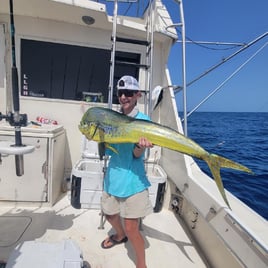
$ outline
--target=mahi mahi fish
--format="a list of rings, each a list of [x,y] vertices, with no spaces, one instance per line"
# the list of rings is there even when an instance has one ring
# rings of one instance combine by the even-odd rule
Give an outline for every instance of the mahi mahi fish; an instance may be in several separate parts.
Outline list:
[[[229,159],[208,152],[195,142],[182,134],[170,128],[151,121],[133,118],[107,108],[97,107],[92,107],[86,111],[81,120],[79,127],[81,133],[85,135],[87,139],[107,144],[112,143],[138,143],[140,137],[146,137],[152,144],[167,148],[205,161],[208,165],[218,188],[225,202],[230,209],[230,205],[227,199],[220,174],[220,168],[229,168],[251,173],[253,172],[246,167]]]

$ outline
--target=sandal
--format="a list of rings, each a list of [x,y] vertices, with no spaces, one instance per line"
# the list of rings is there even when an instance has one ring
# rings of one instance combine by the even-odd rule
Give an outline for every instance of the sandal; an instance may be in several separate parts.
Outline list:
[[[122,240],[118,241],[114,239],[114,235],[109,236],[107,239],[106,239],[102,241],[101,246],[103,249],[107,249],[111,248],[116,245],[118,245],[122,243],[126,243],[128,240],[127,236],[126,238],[125,236]],[[111,245],[105,246],[105,243],[107,244],[107,243]]]

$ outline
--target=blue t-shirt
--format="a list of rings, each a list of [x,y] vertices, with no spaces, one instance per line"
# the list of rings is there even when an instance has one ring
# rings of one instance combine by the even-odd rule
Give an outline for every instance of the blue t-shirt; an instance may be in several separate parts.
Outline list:
[[[107,154],[111,156],[104,180],[104,190],[108,193],[114,196],[119,197],[127,197],[142,191],[148,188],[150,184],[146,175],[144,164],[144,155],[138,158],[134,157],[133,152],[135,144],[131,143],[124,143],[120,144],[109,144],[119,153],[116,153],[108,149]],[[140,119],[150,120],[148,116],[140,112],[138,112],[135,118]]]

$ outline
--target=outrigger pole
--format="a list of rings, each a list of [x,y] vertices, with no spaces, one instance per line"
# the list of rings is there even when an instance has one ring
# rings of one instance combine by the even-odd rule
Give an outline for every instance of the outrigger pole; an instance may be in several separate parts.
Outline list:
[[[246,44],[239,44],[231,43],[215,42],[210,42],[210,44],[225,45],[239,45],[243,47],[229,56],[225,58],[218,63],[213,66],[197,77],[188,83],[187,82],[187,86],[189,86],[194,83],[198,80],[205,76],[209,73],[211,72],[225,63],[234,57],[239,54],[243,51],[247,49],[259,41],[264,38],[268,35],[268,32],[266,32],[256,38],[250,42]],[[199,44],[202,42],[195,42],[193,43]]]

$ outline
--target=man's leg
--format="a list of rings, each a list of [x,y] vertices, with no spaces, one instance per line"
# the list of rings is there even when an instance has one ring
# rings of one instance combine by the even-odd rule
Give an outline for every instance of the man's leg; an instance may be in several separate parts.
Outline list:
[[[139,219],[126,219],[125,217],[124,221],[125,225],[125,230],[126,234],[132,245],[136,255],[136,268],[146,268],[145,253],[144,239],[139,230]]]
[[[119,214],[114,214],[116,215],[106,215],[106,217],[107,221],[111,224],[116,233],[113,235],[113,239],[117,241],[120,241],[126,237],[126,236]],[[103,242],[103,246],[106,247],[110,247],[113,243],[113,241],[110,241],[109,237]]]

